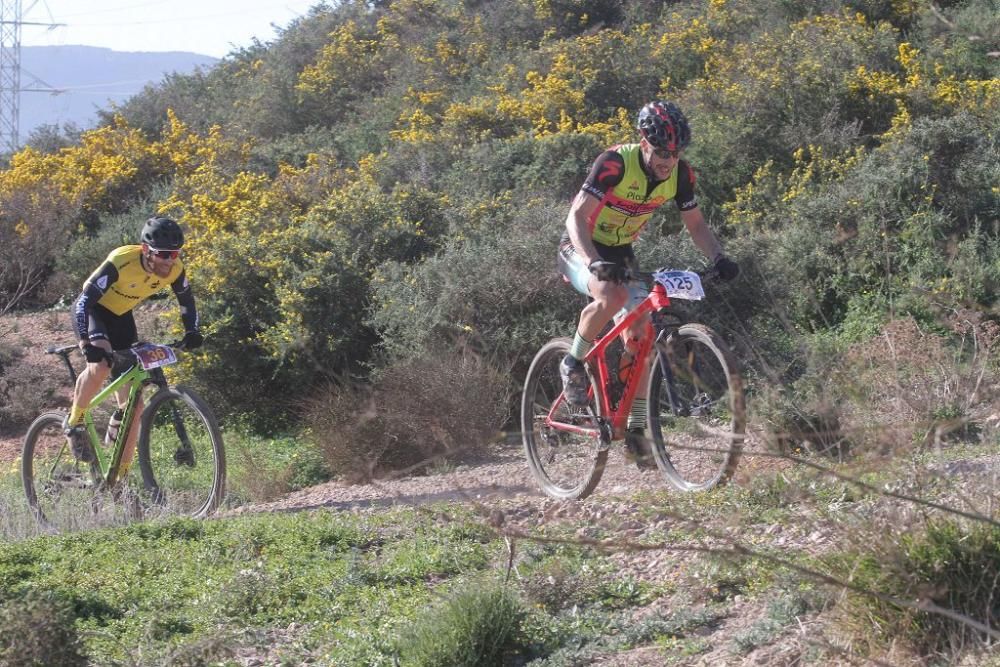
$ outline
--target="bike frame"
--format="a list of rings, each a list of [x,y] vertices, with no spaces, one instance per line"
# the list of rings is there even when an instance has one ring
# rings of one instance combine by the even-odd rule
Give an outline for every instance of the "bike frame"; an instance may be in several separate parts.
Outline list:
[[[117,481],[128,435],[131,430],[139,395],[144,385],[151,377],[148,371],[144,370],[137,362],[132,368],[114,380],[94,397],[84,411],[83,420],[97,459],[96,464],[103,478],[109,486]],[[114,396],[117,391],[126,386],[130,389],[121,422],[109,456],[103,450],[102,441],[93,419],[92,410]]]
[[[568,423],[553,417],[566,399],[562,394],[554,401],[545,420],[545,425],[553,429],[598,438],[602,437],[601,422],[606,423],[610,420],[612,439],[619,439],[624,432],[631,407],[639,388],[639,378],[644,374],[638,370],[644,367],[655,342],[655,330],[651,321],[647,323],[646,330],[640,339],[632,370],[626,382],[617,409],[612,409],[609,389],[611,377],[605,352],[615,339],[639,319],[669,306],[670,300],[663,285],[654,281],[654,286],[644,300],[632,310],[607,333],[596,340],[593,347],[584,358],[584,362],[589,364],[597,371],[597,388],[600,416],[596,416],[598,427],[586,427]]]

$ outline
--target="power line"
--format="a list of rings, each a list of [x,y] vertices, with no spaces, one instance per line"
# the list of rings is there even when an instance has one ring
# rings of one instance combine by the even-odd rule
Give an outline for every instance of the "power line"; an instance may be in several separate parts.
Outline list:
[[[67,24],[70,27],[86,27],[90,28],[99,27],[116,27],[146,25],[152,25],[172,23],[197,21],[209,19],[226,18],[234,16],[240,16],[248,14],[259,14],[267,11],[266,7],[255,10],[251,9],[247,10],[198,15],[199,16],[176,16],[168,18],[132,21],[104,21],[92,23],[80,23],[74,22]]]

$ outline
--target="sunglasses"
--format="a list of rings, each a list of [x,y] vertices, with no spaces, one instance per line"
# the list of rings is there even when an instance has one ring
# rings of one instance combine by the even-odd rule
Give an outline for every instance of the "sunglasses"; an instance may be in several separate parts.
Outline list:
[[[672,158],[678,158],[681,149],[671,151],[669,150],[653,147],[652,150],[653,154],[657,157],[664,160]]]
[[[181,250],[165,250],[157,249],[152,247],[148,247],[148,251],[156,257],[162,259],[178,259]]]

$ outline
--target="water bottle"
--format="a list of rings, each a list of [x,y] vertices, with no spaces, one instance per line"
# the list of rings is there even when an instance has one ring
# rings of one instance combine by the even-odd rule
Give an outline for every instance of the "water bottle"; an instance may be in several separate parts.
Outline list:
[[[123,410],[118,407],[112,414],[109,419],[107,430],[105,436],[105,445],[111,445],[115,442],[119,428],[122,422],[123,416]]]
[[[618,376],[619,381],[622,385],[626,384],[631,373],[634,360],[634,355],[626,349],[622,353],[619,359]]]

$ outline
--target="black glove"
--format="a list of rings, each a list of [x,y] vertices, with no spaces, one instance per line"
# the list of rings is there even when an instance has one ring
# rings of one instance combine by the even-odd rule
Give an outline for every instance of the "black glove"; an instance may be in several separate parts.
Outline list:
[[[721,280],[725,281],[729,281],[735,278],[739,275],[739,265],[734,261],[724,255],[720,255],[715,261],[714,268]]]
[[[589,264],[589,270],[599,281],[609,281],[619,283],[624,283],[627,279],[627,270],[624,265],[612,262],[601,260],[595,260]]]
[[[192,350],[198,348],[203,344],[204,340],[203,336],[197,331],[188,331],[182,340],[182,347],[187,350]]]
[[[110,368],[112,364],[112,356],[104,348],[96,346],[88,342],[83,345],[82,351],[88,363],[99,363],[105,361]]]

